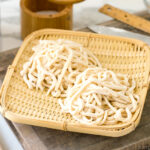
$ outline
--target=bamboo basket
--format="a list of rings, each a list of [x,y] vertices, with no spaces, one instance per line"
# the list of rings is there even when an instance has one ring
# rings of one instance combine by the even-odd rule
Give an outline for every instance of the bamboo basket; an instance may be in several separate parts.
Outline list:
[[[150,59],[150,55],[149,48],[146,44],[141,41],[133,39],[118,37],[101,35],[90,33],[70,31],[51,29],[45,29],[43,30],[36,31],[31,34],[25,39],[14,60],[12,64],[8,68],[1,90],[0,95],[0,111],[3,115],[3,116],[12,121],[19,123],[27,124],[51,128],[68,131],[78,132],[108,136],[117,137],[125,135],[133,131],[138,124],[140,120],[142,112],[149,83]],[[58,99],[51,96],[46,96],[46,91],[43,92],[34,90],[30,90],[24,82],[20,74],[24,63],[26,62],[33,53],[31,49],[34,46],[35,40],[41,39],[54,40],[59,39],[57,38],[68,39],[80,43],[90,50],[97,56],[101,63],[104,68],[110,69],[116,72],[127,74],[132,77],[134,77],[137,83],[137,87],[136,91],[139,96],[140,94],[140,105],[133,117],[131,121],[127,123],[119,123],[115,125],[102,125],[98,126],[94,125],[84,125],[73,119],[70,114],[61,113],[61,109],[58,103]]]

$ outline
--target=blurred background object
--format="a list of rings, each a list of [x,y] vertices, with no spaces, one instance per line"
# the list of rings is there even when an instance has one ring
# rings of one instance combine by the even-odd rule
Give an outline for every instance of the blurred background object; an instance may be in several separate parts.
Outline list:
[[[10,48],[18,47],[21,43],[22,41],[20,39],[20,13],[19,4],[19,0],[0,0],[1,12],[1,34],[2,38],[1,39],[2,43],[2,47],[1,47],[0,51],[5,50],[12,49]]]
[[[2,43],[1,30],[1,1],[0,4],[0,51],[2,47]]]
[[[58,3],[51,2],[48,0],[26,0],[22,0],[20,1],[21,17],[21,39],[23,39],[28,35],[34,31],[45,28],[67,29],[70,30],[72,29],[72,4],[67,5],[63,5]]]
[[[150,14],[150,0],[143,0],[145,4],[146,8],[147,6],[147,10]]]
[[[127,1],[121,0],[84,0],[86,1],[80,3],[74,4],[73,13],[73,30],[75,30],[86,27],[87,26],[93,24],[97,24],[111,19],[111,18],[98,12],[98,10],[104,3],[108,3],[119,8],[126,10],[130,12],[135,12],[144,10],[146,8],[144,4],[143,0],[125,0]],[[19,47],[22,41],[21,42],[20,29],[20,13],[19,0],[0,0],[1,4],[1,34],[3,38],[1,39],[2,41],[2,47],[1,45],[0,51],[5,50],[11,49],[12,48]],[[10,43],[12,44],[7,44]]]
[[[49,0],[47,1],[52,2],[56,4],[68,5],[80,2],[84,1],[82,0]]]

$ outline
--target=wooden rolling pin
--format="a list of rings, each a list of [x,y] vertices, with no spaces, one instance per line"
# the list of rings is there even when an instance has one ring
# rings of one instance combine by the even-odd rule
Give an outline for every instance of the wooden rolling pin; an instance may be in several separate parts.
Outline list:
[[[132,26],[136,28],[145,32],[150,33],[150,21],[147,20],[135,15],[131,14],[119,9],[112,6],[108,4],[105,5],[101,8],[98,10],[101,12],[118,20],[122,22]]]

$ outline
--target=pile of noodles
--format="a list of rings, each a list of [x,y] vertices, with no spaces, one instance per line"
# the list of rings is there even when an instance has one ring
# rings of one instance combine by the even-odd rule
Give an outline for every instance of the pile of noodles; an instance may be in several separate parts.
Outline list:
[[[47,95],[51,94],[52,96],[57,97],[65,97],[68,90],[70,88],[73,86],[77,76],[87,68],[90,67],[99,66],[100,68],[100,64],[97,58],[90,52],[84,48],[81,44],[66,40],[60,39],[56,41],[48,40],[40,40],[38,44],[31,49],[35,52],[34,53],[29,60],[23,66],[23,70],[21,71],[21,75],[22,75],[25,82],[31,90],[33,88],[39,89],[43,91],[44,89],[47,90]]]
[[[136,83],[135,83],[134,79],[129,79],[126,75],[120,74],[116,74],[112,71],[102,68],[100,64],[98,59],[89,51],[84,48],[81,44],[66,40],[60,39],[55,41],[49,40],[40,40],[32,49],[34,52],[28,61],[23,65],[23,69],[21,72],[21,76],[23,77],[24,81],[30,89],[36,88],[37,90],[39,89],[42,91],[46,89],[47,95],[51,95],[55,97],[59,97],[59,103],[64,113],[70,113],[74,119],[84,124],[94,124],[98,125],[107,124],[116,124],[119,122],[127,122],[131,120],[134,113],[139,106],[139,96],[135,94]]]
[[[59,104],[60,104],[63,111],[72,115],[75,120],[77,120],[82,123],[87,124],[94,124],[98,125],[107,124],[115,124],[119,122],[126,122],[130,121],[134,113],[138,107],[139,101],[139,96],[135,94],[134,90],[136,86],[136,84],[134,80],[129,79],[126,75],[120,74],[116,74],[113,72],[109,70],[104,69],[94,67],[96,68],[89,68],[87,69],[77,77],[76,81],[74,85],[69,91],[67,94],[67,98],[63,101],[59,99]]]

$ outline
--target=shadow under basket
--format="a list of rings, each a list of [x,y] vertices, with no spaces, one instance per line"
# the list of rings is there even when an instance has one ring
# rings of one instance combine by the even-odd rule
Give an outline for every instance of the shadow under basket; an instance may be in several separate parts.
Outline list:
[[[12,64],[8,68],[1,90],[0,97],[1,95],[0,104],[0,110],[4,117],[14,122],[45,127],[69,131],[100,135],[116,137],[122,136],[127,134],[134,130],[138,124],[140,120],[149,84],[150,55],[149,48],[146,44],[141,41],[133,39],[118,37],[101,35],[99,34],[71,31],[52,29],[46,29],[42,30],[36,31],[31,34],[25,39],[14,60]],[[80,124],[78,121],[74,120],[70,114],[66,114],[61,112],[61,108],[58,103],[58,99],[51,96],[46,96],[46,91],[43,92],[29,89],[21,77],[20,72],[22,69],[23,65],[29,58],[33,53],[31,49],[35,45],[35,41],[40,39],[47,40],[56,40],[61,38],[74,41],[83,44],[83,46],[90,50],[96,55],[103,67],[118,73],[128,74],[128,75],[136,80],[137,85],[136,92],[140,97],[140,103],[138,108],[129,122],[125,123],[120,123],[113,125],[88,125]]]

